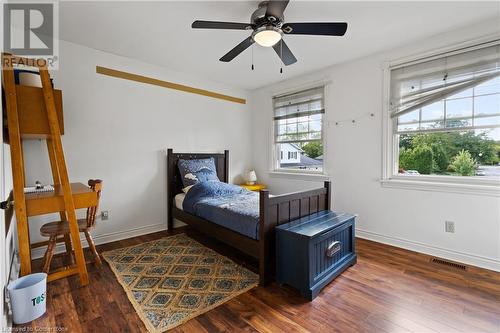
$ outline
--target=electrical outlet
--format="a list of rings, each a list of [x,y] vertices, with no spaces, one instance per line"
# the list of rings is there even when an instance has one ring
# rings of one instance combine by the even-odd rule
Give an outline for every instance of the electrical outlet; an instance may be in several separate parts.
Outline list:
[[[101,211],[101,220],[108,220],[109,218],[109,211]]]
[[[449,233],[455,233],[455,222],[451,221],[445,221],[445,231]]]

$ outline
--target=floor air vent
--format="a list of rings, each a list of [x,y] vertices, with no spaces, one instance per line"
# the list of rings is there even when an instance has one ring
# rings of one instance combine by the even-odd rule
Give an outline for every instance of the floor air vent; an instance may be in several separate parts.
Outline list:
[[[431,263],[442,265],[459,270],[465,271],[467,270],[467,266],[465,265],[449,261],[442,259],[436,258],[432,258],[431,261]]]

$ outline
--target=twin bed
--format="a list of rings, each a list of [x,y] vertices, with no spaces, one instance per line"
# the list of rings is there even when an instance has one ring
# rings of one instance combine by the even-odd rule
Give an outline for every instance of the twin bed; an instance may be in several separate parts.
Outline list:
[[[202,153],[198,154],[188,153],[174,153],[172,149],[167,149],[167,164],[168,192],[167,198],[168,210],[168,229],[172,231],[174,218],[179,220],[202,232],[223,242],[257,259],[259,263],[259,270],[260,282],[263,285],[270,281],[274,273],[275,251],[275,237],[274,230],[277,225],[324,210],[330,209],[331,194],[329,181],[325,183],[323,188],[270,197],[268,190],[262,190],[258,193],[249,191],[236,185],[228,185],[229,169],[229,151],[219,154]],[[183,175],[179,167],[179,163],[184,164],[187,161],[212,159],[218,181],[198,182],[187,190],[185,180],[193,175]]]

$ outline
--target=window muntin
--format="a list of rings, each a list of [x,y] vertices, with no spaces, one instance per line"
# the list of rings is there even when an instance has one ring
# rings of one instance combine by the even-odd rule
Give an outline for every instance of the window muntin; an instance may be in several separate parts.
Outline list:
[[[397,128],[396,133],[400,134],[427,130],[452,129],[460,128],[465,129],[473,129],[477,127],[489,128],[500,127],[498,120],[500,116],[500,76],[470,89],[435,102],[397,117]]]
[[[324,87],[318,87],[291,94],[277,96],[273,98],[274,112],[273,123],[274,121],[274,143],[276,147],[277,157],[275,161],[275,169],[296,170],[316,172],[321,172],[323,169],[323,116],[325,112],[324,101]]]

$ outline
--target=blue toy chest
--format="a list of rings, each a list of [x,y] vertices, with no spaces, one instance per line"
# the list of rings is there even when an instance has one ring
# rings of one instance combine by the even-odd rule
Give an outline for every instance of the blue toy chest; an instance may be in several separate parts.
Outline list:
[[[297,288],[305,299],[313,300],[318,295],[322,288],[328,284],[346,269],[356,263],[355,242],[355,216],[351,214],[330,211],[326,210],[290,222],[276,227],[276,251],[277,255],[276,268],[277,282]]]

